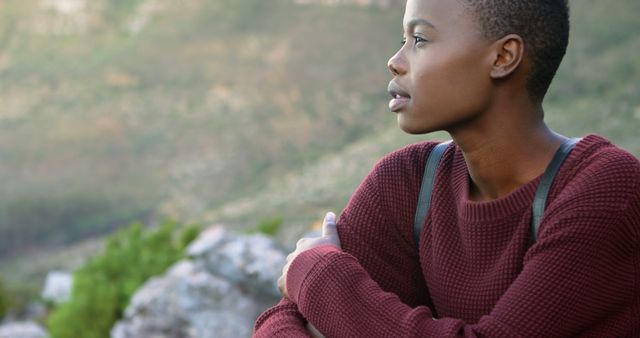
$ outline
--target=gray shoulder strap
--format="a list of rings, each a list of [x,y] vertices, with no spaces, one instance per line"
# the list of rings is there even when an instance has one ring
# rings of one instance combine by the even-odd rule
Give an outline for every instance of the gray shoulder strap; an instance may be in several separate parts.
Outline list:
[[[532,243],[536,243],[540,224],[546,205],[549,191],[556,175],[562,164],[574,147],[580,140],[580,138],[573,138],[567,140],[559,147],[550,163],[543,174],[537,189],[532,208],[533,216],[532,215],[531,234]]]
[[[429,154],[422,180],[420,192],[414,220],[414,236],[419,252],[420,236],[430,206],[431,198],[433,187],[438,165],[442,156],[452,141],[448,141],[436,145]]]
[[[531,227],[532,243],[536,242],[540,224],[546,206],[548,194],[556,174],[567,157],[575,146],[582,139],[578,138],[573,138],[564,142],[557,151],[552,160],[543,174],[536,193],[532,207],[533,214]],[[431,152],[428,157],[422,181],[414,222],[414,237],[419,251],[420,236],[430,205],[434,182],[438,166],[441,158],[451,141],[447,141],[436,145]]]

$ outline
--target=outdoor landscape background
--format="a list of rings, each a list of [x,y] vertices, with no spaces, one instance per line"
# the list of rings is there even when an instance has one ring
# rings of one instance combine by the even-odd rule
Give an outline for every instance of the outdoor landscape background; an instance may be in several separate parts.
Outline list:
[[[443,134],[418,137],[405,135],[397,128],[394,115],[388,111],[386,86],[391,77],[385,64],[401,42],[403,1],[222,0],[1,0],[0,5],[0,278],[9,292],[36,295],[47,271],[57,268],[72,269],[101,248],[103,236],[138,219],[151,227],[167,218],[186,223],[221,223],[242,231],[265,221],[283,222],[277,237],[285,243],[293,241],[328,210],[340,211],[362,178],[385,153],[406,144],[429,138],[444,139]],[[640,156],[640,19],[640,1],[573,0],[571,45],[545,103],[547,122],[556,130],[572,137],[596,132]]]

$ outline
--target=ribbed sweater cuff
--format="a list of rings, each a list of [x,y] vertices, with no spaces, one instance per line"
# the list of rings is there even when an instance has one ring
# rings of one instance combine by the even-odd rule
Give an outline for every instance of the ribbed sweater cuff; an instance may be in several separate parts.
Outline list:
[[[332,245],[323,245],[318,247],[305,251],[298,255],[292,262],[288,270],[286,280],[286,286],[289,297],[292,301],[298,304],[301,292],[302,292],[304,284],[307,278],[326,255],[335,252],[342,252],[340,249]]]

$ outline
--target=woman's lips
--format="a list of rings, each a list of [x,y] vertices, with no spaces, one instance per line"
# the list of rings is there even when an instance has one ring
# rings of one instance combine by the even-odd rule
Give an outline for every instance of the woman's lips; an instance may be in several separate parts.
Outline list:
[[[392,98],[389,102],[389,109],[394,112],[398,111],[405,107],[408,103],[410,99],[410,95],[400,86],[396,82],[392,80],[389,84],[388,91]]]
[[[403,96],[397,95],[389,101],[389,108],[392,112],[396,112],[399,111],[407,105],[410,99],[411,98]]]

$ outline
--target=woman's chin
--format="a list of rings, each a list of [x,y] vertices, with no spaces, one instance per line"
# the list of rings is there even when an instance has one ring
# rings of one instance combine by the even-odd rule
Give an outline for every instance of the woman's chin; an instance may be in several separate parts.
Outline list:
[[[400,114],[397,117],[397,122],[400,129],[406,133],[413,135],[425,134],[434,131],[427,128],[406,118]]]

